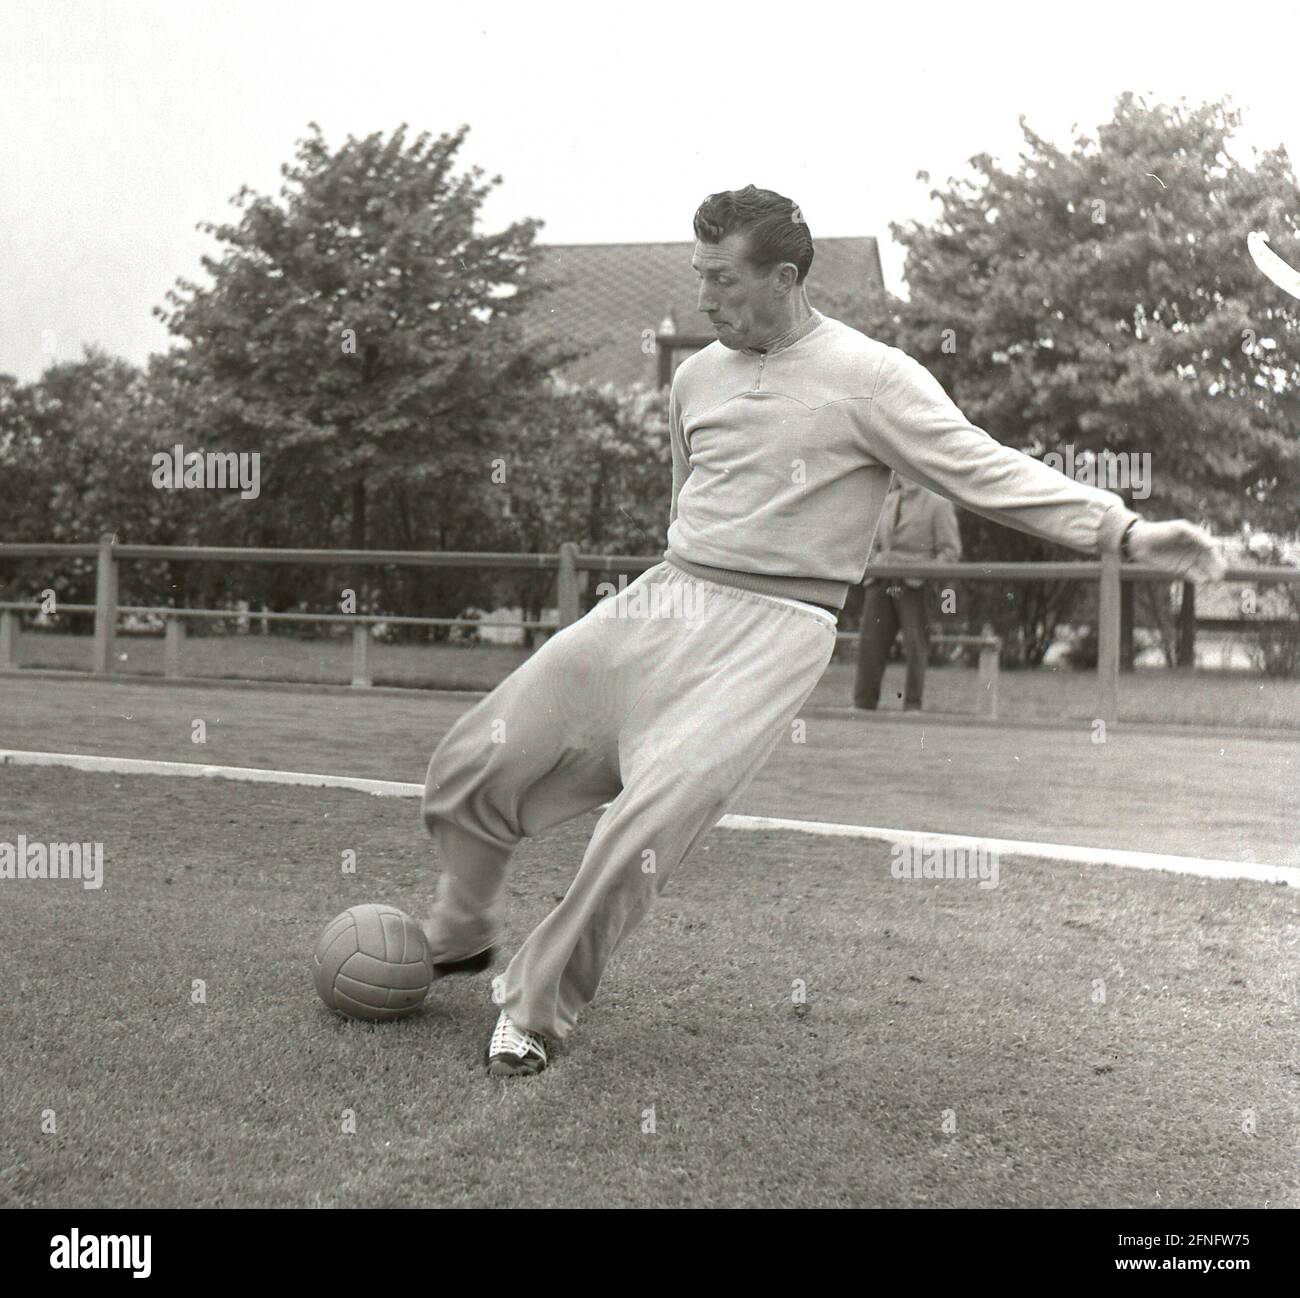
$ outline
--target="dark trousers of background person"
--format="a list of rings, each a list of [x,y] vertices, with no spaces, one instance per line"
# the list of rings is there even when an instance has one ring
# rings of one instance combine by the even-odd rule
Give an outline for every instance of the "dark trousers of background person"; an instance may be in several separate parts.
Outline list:
[[[853,700],[855,708],[875,709],[878,704],[881,684],[890,649],[899,630],[903,632],[906,663],[905,708],[920,708],[922,701],[925,671],[928,658],[927,589],[877,581],[865,587]]]

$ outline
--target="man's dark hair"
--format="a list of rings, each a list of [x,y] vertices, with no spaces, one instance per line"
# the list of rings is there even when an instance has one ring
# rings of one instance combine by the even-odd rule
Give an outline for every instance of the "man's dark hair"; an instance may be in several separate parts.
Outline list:
[[[813,260],[814,250],[811,235],[799,209],[790,199],[772,191],[757,188],[751,184],[740,190],[723,191],[709,195],[695,213],[693,224],[696,238],[714,245],[735,232],[745,234],[748,261],[761,274],[782,263],[789,262],[797,267],[797,283],[803,285]]]

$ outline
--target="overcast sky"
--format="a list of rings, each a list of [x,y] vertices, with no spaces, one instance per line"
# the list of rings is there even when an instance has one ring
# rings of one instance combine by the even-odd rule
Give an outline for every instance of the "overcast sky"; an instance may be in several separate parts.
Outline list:
[[[169,340],[150,312],[179,277],[201,278],[200,255],[216,246],[194,226],[231,217],[230,198],[242,184],[271,193],[308,121],[319,121],[330,144],[409,122],[413,132],[472,127],[461,158],[505,180],[483,213],[490,227],[527,215],[542,218],[547,243],[690,239],[690,216],[705,193],[751,182],[787,193],[800,204],[815,236],[879,235],[888,286],[898,288],[902,261],[887,224],[933,214],[919,168],[939,184],[984,150],[1013,165],[1022,141],[1016,117],[1065,147],[1077,127],[1093,134],[1123,90],[1197,103],[1227,92],[1246,115],[1240,154],[1281,144],[1300,157],[1300,19],[1252,5],[1102,1],[1076,5],[897,3],[887,17],[847,0],[748,5],[509,3],[456,7],[377,0],[282,4],[271,0],[0,0],[0,370],[31,380],[52,360],[76,358],[87,341],[139,362]]]

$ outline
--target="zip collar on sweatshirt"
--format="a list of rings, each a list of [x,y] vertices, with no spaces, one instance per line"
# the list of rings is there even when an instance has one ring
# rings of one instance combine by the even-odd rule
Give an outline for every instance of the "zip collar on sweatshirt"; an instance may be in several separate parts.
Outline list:
[[[821,324],[824,318],[815,308],[811,308],[811,315],[805,320],[764,348],[743,348],[745,352],[752,356],[770,356],[789,347],[810,333]]]

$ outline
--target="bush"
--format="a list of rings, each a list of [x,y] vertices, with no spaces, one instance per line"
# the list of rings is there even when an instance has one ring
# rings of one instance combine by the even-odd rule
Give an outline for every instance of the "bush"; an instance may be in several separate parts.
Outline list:
[[[1095,624],[1090,624],[1074,629],[1067,637],[1067,646],[1064,652],[1064,658],[1072,669],[1093,671],[1097,669],[1099,657],[1099,639],[1098,630]]]
[[[1300,586],[1294,583],[1261,581],[1255,586],[1258,600],[1257,613],[1261,618],[1287,619],[1276,627],[1260,626],[1252,651],[1255,663],[1268,677],[1284,679],[1300,675]],[[1266,546],[1252,545],[1252,558],[1263,564],[1294,565],[1299,557],[1293,547],[1274,542]]]
[[[1300,675],[1300,622],[1294,621],[1276,628],[1260,628],[1253,656],[1265,675],[1272,678],[1287,679]]]

